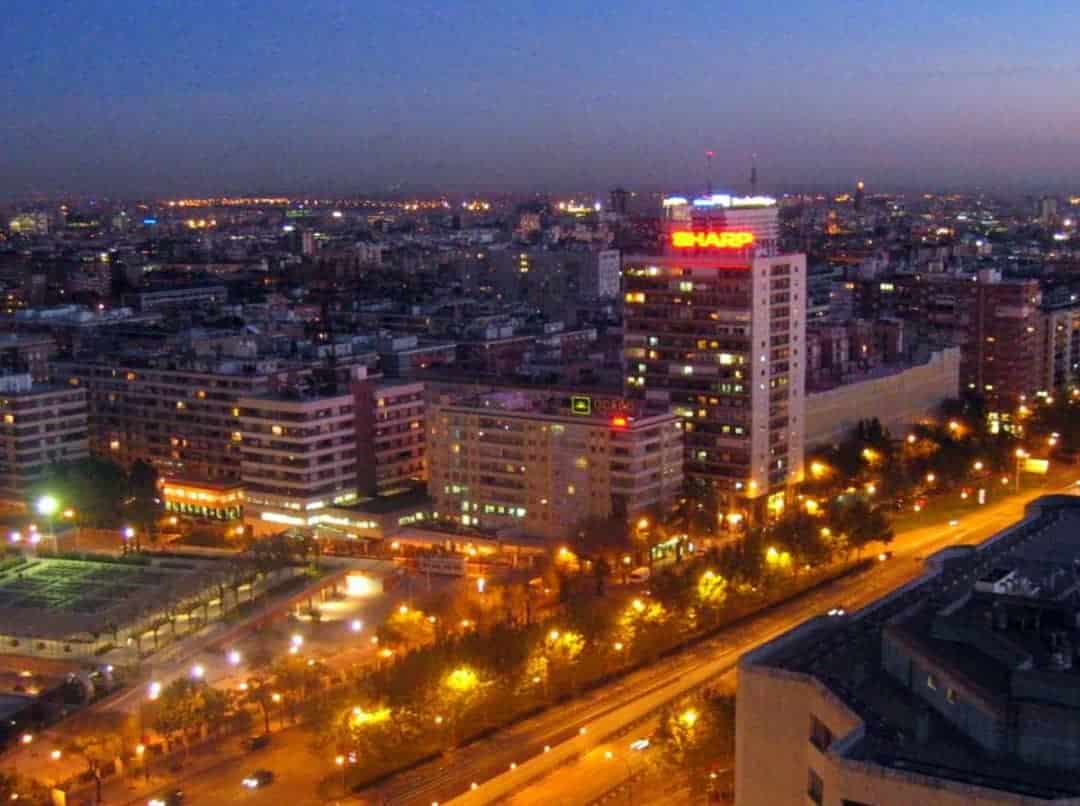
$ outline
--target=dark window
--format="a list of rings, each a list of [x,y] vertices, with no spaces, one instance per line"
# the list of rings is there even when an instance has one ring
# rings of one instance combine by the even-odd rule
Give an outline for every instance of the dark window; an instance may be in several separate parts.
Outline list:
[[[841,806],[873,806],[865,802],[852,800],[848,799],[842,799]]]
[[[824,788],[822,779],[814,769],[808,769],[808,787],[807,792],[808,796],[814,803],[819,805],[823,803],[824,794],[823,790]]]
[[[810,721],[810,733],[809,738],[811,743],[822,752],[827,751],[832,742],[834,737],[830,729],[816,717],[811,714]]]

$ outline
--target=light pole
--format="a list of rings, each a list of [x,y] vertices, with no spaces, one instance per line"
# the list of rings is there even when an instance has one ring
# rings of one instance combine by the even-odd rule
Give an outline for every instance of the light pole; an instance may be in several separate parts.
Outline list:
[[[60,506],[58,499],[54,495],[48,494],[44,494],[37,499],[35,506],[38,513],[47,519],[49,531],[49,535],[52,541],[54,552],[58,553],[58,544],[55,536],[53,519]]]
[[[1018,448],[1015,453],[1016,459],[1016,465],[1015,486],[1016,492],[1020,492],[1020,484],[1022,461],[1027,458],[1028,454],[1024,449]]]

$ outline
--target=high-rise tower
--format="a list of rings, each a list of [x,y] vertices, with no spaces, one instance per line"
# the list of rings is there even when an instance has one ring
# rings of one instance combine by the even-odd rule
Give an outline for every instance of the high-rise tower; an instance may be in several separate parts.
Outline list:
[[[723,515],[759,517],[783,508],[789,486],[801,479],[803,467],[806,256],[780,253],[776,201],[766,197],[737,197],[715,194],[691,201],[680,197],[664,199],[663,246],[658,254],[624,257],[625,394],[664,402],[683,419],[686,453],[685,470],[690,483],[715,490]]]

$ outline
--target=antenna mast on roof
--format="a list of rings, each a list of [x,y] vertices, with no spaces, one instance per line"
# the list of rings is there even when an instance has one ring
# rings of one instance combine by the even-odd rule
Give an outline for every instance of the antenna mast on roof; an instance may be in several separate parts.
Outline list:
[[[710,149],[705,151],[706,165],[706,196],[710,196],[713,194],[712,171],[712,160],[716,153]]]
[[[756,154],[752,154],[752,160],[750,176],[750,196],[757,196],[757,173]]]

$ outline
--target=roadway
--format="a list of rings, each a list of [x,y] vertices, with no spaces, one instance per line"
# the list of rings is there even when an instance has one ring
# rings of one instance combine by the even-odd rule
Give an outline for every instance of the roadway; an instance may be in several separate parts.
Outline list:
[[[1026,501],[1051,490],[1037,490],[1028,495],[970,511],[956,526],[927,526],[899,534],[890,547],[893,557],[865,572],[843,578],[759,614],[686,651],[442,757],[349,798],[348,803],[429,805],[451,803],[469,806],[499,802],[516,795],[515,803],[587,804],[607,793],[619,790],[630,773],[621,757],[629,754],[628,744],[647,727],[647,721],[664,703],[687,694],[733,670],[742,654],[837,606],[854,611],[919,576],[923,558],[949,545],[978,543],[1021,518]],[[311,753],[310,735],[296,728],[276,734],[270,748],[251,754],[224,753],[221,762],[181,783],[190,806],[228,802],[267,806],[288,802],[292,806],[327,803],[315,794],[319,782],[328,775],[333,765]],[[240,780],[257,766],[274,770],[277,780],[263,791],[243,790]],[[137,798],[111,797],[108,803],[144,804],[146,795]]]
[[[401,801],[420,804],[436,801],[462,806],[478,806],[495,802],[587,804],[624,789],[637,755],[628,745],[648,728],[648,717],[670,700],[681,697],[733,670],[742,654],[837,606],[853,612],[920,576],[923,558],[947,546],[979,543],[1022,518],[1027,500],[1053,491],[1041,490],[973,510],[959,519],[955,526],[941,525],[918,528],[899,535],[889,547],[894,556],[863,574],[845,577],[729,630],[691,653],[684,664],[665,664],[667,685],[659,685],[648,691],[638,691],[633,699],[614,708],[586,734],[573,737],[562,753],[535,754],[517,761],[518,766],[471,789],[458,777],[459,796]],[[1060,492],[1076,491],[1072,484]]]

